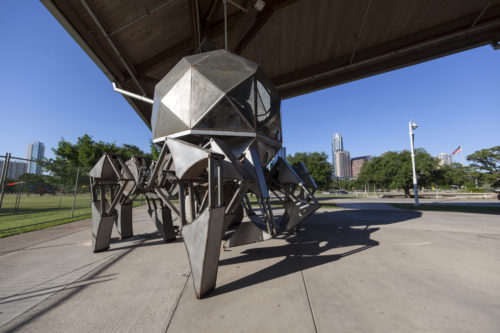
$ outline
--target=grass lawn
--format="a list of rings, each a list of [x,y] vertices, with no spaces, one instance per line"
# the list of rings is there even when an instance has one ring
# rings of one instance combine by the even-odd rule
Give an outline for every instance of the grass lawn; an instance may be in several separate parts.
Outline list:
[[[458,212],[471,213],[494,214],[500,214],[500,207],[476,206],[454,205],[444,205],[422,204],[419,206],[414,206],[413,204],[399,203],[389,203],[389,205],[397,208],[409,210],[424,211],[439,211]]]
[[[77,194],[75,204],[74,217],[71,217],[71,213],[73,201],[73,195],[63,195],[61,199],[58,195],[47,195],[41,196],[32,194],[28,197],[25,193],[21,197],[18,212],[14,211],[16,196],[15,194],[6,194],[0,212],[0,238],[36,230],[85,219],[91,217],[90,198],[90,194]],[[321,208],[337,208],[336,203],[320,202]],[[274,208],[282,208],[281,202],[277,199],[271,199],[271,206]],[[138,199],[134,200],[134,207],[145,204],[145,199]],[[253,206],[258,207],[255,197],[251,197],[250,201]],[[178,203],[174,199],[173,203]]]
[[[23,193],[20,200],[19,209],[16,214],[14,208],[16,198],[14,194],[6,194],[0,212],[0,238],[12,235],[45,228],[84,219],[91,217],[90,196],[87,192],[86,194],[78,194],[75,202],[74,217],[71,217],[71,213],[73,201],[73,195],[63,196],[59,206],[60,197],[57,195],[47,195],[41,196],[31,194],[29,197]],[[133,205],[136,206],[144,204],[144,200],[136,200]]]

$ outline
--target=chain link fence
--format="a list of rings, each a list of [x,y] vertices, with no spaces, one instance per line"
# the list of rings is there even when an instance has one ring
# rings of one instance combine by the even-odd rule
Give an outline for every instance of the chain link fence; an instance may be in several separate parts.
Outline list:
[[[62,223],[87,217],[91,215],[90,202],[90,192],[88,174],[89,170],[69,165],[59,165],[57,175],[44,171],[42,162],[12,156],[8,153],[0,157],[0,237]]]

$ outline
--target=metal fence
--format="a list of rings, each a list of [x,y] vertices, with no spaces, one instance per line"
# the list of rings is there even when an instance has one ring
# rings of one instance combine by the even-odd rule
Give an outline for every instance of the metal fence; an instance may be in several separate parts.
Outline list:
[[[57,175],[50,173],[43,169],[43,162],[11,156],[10,152],[0,157],[0,236],[7,234],[16,233],[26,228],[55,222],[63,222],[81,217],[90,216],[91,212],[90,205],[90,189],[88,185],[88,170],[70,165],[59,165]]]

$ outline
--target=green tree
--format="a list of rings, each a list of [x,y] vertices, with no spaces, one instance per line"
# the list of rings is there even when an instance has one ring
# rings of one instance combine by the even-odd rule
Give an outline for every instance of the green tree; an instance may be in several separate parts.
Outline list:
[[[304,164],[320,189],[327,189],[331,185],[332,179],[332,175],[333,169],[331,164],[329,163],[327,154],[323,152],[319,153],[319,152],[308,153],[304,152],[299,152],[292,156],[290,155],[287,156],[287,161],[292,165],[293,165],[299,162],[305,163]]]
[[[453,163],[449,165],[443,165],[437,168],[434,172],[434,177],[437,185],[444,187],[450,187],[453,185],[464,186],[468,183],[469,179],[469,170],[465,167],[458,163]]]
[[[410,196],[410,190],[413,186],[411,157],[411,153],[407,150],[400,152],[395,152],[391,151],[385,153],[381,156],[373,158],[372,160],[363,164],[358,179],[358,184],[370,184],[387,189],[395,189],[402,188],[406,196]],[[423,149],[415,149],[415,160],[418,182],[420,186],[429,186],[435,182],[435,171],[438,165],[438,161],[430,155]]]
[[[80,169],[80,175],[78,183],[82,185],[88,185],[88,171],[94,166],[104,153],[115,153],[121,156],[124,161],[130,159],[132,155],[138,155],[146,157],[147,160],[151,161],[151,155],[144,153],[141,149],[134,145],[126,144],[118,146],[113,143],[108,143],[101,141],[95,141],[87,133],[78,138],[75,144],[73,144],[63,139],[59,141],[57,148],[52,149],[56,158],[48,160],[43,163],[44,168],[52,173],[57,181],[61,182],[61,184],[74,184],[78,166]]]
[[[496,187],[500,186],[500,146],[495,146],[491,148],[479,150],[470,155],[467,156],[467,160],[472,162],[471,167],[486,174],[486,178],[492,182],[491,186]]]
[[[160,153],[160,148],[157,146],[150,140],[150,142],[151,156],[153,160],[157,161],[159,157]]]

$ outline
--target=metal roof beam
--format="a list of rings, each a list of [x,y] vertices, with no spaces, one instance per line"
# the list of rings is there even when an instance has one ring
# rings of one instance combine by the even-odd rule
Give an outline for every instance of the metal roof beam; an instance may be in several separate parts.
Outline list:
[[[241,54],[247,46],[254,38],[272,15],[275,11],[283,7],[287,6],[298,0],[276,0],[274,1],[267,1],[265,7],[261,12],[258,12],[254,9],[253,12],[257,12],[255,16],[255,19],[253,23],[239,39],[237,45],[234,49],[234,53]]]

